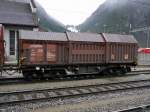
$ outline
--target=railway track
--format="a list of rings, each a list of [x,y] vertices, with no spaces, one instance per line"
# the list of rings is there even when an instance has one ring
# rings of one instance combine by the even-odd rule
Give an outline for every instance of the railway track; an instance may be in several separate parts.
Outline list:
[[[85,76],[87,75],[83,76],[85,75],[79,77],[78,75],[73,75],[75,76],[70,77],[72,76],[67,77],[63,79],[52,79],[44,80],[46,79],[40,80],[36,79],[38,80],[28,81],[23,78],[24,77],[14,78],[0,78],[0,85],[4,85],[17,84],[22,84],[35,83],[39,83],[50,82],[54,82],[67,81],[80,80],[84,79],[99,78],[104,78],[104,76],[97,75],[87,76],[89,75]],[[125,75],[121,75],[124,76],[134,75],[143,74],[150,74],[150,70],[143,70],[139,71],[132,71],[132,72]],[[111,77],[115,77],[112,75],[108,76]]]
[[[149,112],[150,110],[150,104],[148,105],[144,105],[136,107],[125,109],[117,111],[118,112]],[[116,112],[116,111],[115,110],[115,112]]]
[[[149,88],[150,86],[150,80],[141,80],[139,81],[121,82],[118,83],[104,84],[89,85],[83,86],[69,87],[63,88],[47,89],[29,90],[20,91],[4,92],[0,92],[0,107],[8,106],[12,105],[16,105],[22,103],[22,104],[27,103],[41,102],[44,101],[61,98],[68,98],[77,97],[93,94],[91,95],[102,93],[106,93],[116,91],[123,91],[132,89]]]
[[[150,70],[140,70],[138,71],[133,71],[129,73],[126,74],[129,74],[133,75],[136,74],[140,74],[138,73],[143,74],[149,74],[150,72]]]
[[[134,71],[130,72],[133,73],[136,72],[134,73],[143,72],[150,72],[150,70],[136,70],[138,71]]]

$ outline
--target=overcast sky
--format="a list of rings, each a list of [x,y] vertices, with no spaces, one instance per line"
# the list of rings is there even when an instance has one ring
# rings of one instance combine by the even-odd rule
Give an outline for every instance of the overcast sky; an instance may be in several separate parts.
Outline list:
[[[99,5],[103,3],[106,0],[37,0],[45,9],[49,15],[50,15],[54,18],[61,22],[62,23],[66,25],[77,25],[83,22],[88,17],[97,9]]]

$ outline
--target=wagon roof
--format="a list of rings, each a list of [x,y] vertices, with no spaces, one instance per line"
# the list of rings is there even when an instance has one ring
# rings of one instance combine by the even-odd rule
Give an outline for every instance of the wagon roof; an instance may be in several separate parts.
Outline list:
[[[104,42],[104,41],[103,37],[99,34],[93,33],[81,33],[77,32],[79,33],[67,32],[67,34],[69,41],[77,41],[90,42]]]
[[[20,37],[21,39],[30,40],[42,40],[57,41],[67,41],[67,38],[65,33],[61,33],[51,32],[46,32],[32,31],[25,31],[21,30],[20,33]]]
[[[0,24],[4,24],[17,25],[23,25],[32,26],[36,26],[36,22],[34,21],[34,17],[32,13],[30,4],[28,3],[22,3],[11,1],[4,0],[0,0]]]
[[[105,33],[101,34],[103,35],[106,41],[107,42],[111,42],[124,43],[138,43],[136,39],[135,39],[133,35],[126,35],[114,34]]]

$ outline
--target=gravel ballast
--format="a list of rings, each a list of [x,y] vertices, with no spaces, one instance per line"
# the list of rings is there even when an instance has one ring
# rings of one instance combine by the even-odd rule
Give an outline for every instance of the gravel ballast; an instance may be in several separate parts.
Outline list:
[[[89,85],[102,84],[115,83],[120,82],[133,81],[142,80],[146,80],[150,79],[150,75],[146,75],[142,74],[140,75],[131,76],[121,77],[107,78],[95,79],[81,80],[69,81],[53,82],[36,83],[23,84],[9,85],[1,85],[0,88],[0,92],[4,92],[19,91],[27,90],[40,89],[48,88],[49,89],[58,88],[65,87],[69,87]]]
[[[150,104],[150,89],[142,89],[138,90],[138,89],[136,90],[132,90],[123,92],[117,92],[105,94],[91,95],[86,96],[82,97],[71,98],[67,99],[63,99],[51,100],[46,102],[34,103],[26,104],[22,105],[22,104],[14,106],[4,107],[1,109],[5,109],[6,112],[101,112],[106,111],[106,112],[110,111],[114,111],[133,107],[143,105]]]

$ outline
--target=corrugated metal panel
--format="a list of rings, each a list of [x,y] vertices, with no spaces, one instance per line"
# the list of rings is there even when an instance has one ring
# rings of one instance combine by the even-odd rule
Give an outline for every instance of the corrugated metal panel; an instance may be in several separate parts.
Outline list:
[[[128,43],[117,43],[111,42],[113,43],[107,44],[106,51],[107,55],[106,53],[106,61],[109,63],[130,63],[128,62],[133,63],[136,61],[137,51],[138,48],[136,44]]]
[[[13,2],[7,1],[1,1],[0,6],[0,23],[5,24],[9,24],[24,25],[35,26],[34,17],[31,10],[30,4],[24,3]]]
[[[56,54],[57,50],[57,46],[54,44],[48,44],[47,47],[47,54],[46,58],[47,56],[47,61],[50,62],[56,62],[57,60],[56,61],[57,55],[56,57],[57,53]]]
[[[26,42],[28,41],[20,40],[21,45],[19,53],[20,54],[20,58],[24,58],[25,60],[23,62],[24,66],[26,64],[40,64],[38,65],[45,64],[66,64],[68,59],[68,55],[67,55],[69,51],[66,50],[66,48],[67,48],[65,43],[59,43],[59,44],[54,42],[52,43],[46,43],[48,44],[43,43],[39,44],[30,43]]]
[[[77,41],[90,42],[104,42],[103,38],[100,34],[88,33],[79,33],[67,32],[68,39],[71,41]]]
[[[67,48],[67,44],[63,43],[59,43],[57,49],[58,49],[57,60],[58,60],[57,63],[60,64],[64,64],[68,62],[69,58],[69,50]]]
[[[45,58],[45,51],[44,53],[45,48],[43,44],[34,44],[22,43],[22,52],[20,52],[22,58],[23,56],[25,59],[23,63],[27,63],[34,64],[43,63]]]
[[[135,40],[134,36],[130,35],[126,35],[114,34],[103,33],[104,39],[105,37],[106,42],[111,42],[124,43],[138,43],[136,39]]]
[[[43,40],[58,41],[67,41],[67,38],[65,33],[61,33],[49,32],[43,32],[29,31],[20,31],[20,37],[21,39],[30,40]]]
[[[82,64],[81,63],[83,64],[84,63],[103,63],[104,59],[105,52],[104,49],[105,51],[104,42],[103,44],[101,43],[85,43],[82,42],[78,43],[74,43],[70,44],[70,47],[68,48],[72,48],[70,50],[70,58],[69,62],[74,64],[78,63]]]

